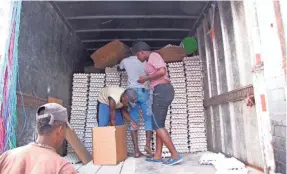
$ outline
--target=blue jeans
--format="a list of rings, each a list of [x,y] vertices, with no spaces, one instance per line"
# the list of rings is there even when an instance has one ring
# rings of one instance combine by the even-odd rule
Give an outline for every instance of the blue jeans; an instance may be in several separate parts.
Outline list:
[[[135,107],[131,107],[130,105],[130,114],[131,118],[134,122],[138,124],[139,118],[139,109],[142,109],[144,122],[145,122],[145,129],[146,131],[150,131],[153,130],[152,127],[152,116],[151,111],[148,111],[152,108],[150,107],[147,101],[149,100],[150,96],[149,92],[147,89],[139,88],[132,88],[137,92],[138,96],[138,99]],[[130,125],[130,130],[134,130],[135,129],[131,126]]]
[[[109,105],[104,104],[100,102],[99,103],[99,108],[98,112],[99,124],[98,123],[99,127],[101,127],[108,126],[108,125],[110,121],[110,110]],[[116,125],[122,125],[124,124],[123,117],[121,113],[120,109],[116,109]]]

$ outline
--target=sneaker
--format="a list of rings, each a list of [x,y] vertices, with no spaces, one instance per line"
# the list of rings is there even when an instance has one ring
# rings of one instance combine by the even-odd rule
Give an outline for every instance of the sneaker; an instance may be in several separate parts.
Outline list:
[[[183,160],[184,159],[180,156],[176,159],[169,158],[166,162],[163,162],[163,164],[171,166],[177,164],[181,163]]]

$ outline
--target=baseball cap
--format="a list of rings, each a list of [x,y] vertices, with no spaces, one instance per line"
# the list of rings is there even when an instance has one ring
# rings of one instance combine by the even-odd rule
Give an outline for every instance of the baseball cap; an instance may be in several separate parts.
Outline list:
[[[68,118],[67,109],[59,104],[55,103],[48,103],[41,106],[37,109],[36,118],[37,120],[49,117],[51,117],[50,120],[49,124],[52,125],[54,124],[54,121],[59,121],[66,122],[66,123],[69,128],[71,128],[70,123],[69,125]],[[41,115],[39,115],[39,112],[42,110],[44,110],[44,113]]]
[[[136,102],[138,98],[137,92],[133,89],[129,88],[130,89],[126,89],[125,93],[128,97],[129,101],[129,104],[133,107],[135,107],[136,106]]]
[[[151,49],[149,45],[147,43],[140,41],[138,41],[134,43],[133,42],[132,51],[134,54],[140,51],[149,51]]]

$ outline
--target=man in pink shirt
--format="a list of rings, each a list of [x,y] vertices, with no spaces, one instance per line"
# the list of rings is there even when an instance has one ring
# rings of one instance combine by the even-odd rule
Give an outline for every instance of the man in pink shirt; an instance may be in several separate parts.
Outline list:
[[[146,161],[153,162],[162,162],[167,165],[173,165],[182,162],[182,157],[178,154],[172,141],[165,127],[165,122],[168,109],[170,105],[174,98],[174,89],[169,80],[167,71],[166,64],[160,54],[155,52],[151,52],[149,45],[144,42],[137,42],[133,47],[134,52],[136,52],[137,56],[140,61],[147,61],[144,68],[147,76],[143,76],[139,77],[138,82],[141,83],[145,83],[146,81],[150,81],[150,86],[153,90],[153,101],[152,108],[153,114],[152,125],[154,130],[156,130],[156,150],[154,156],[151,158],[146,159]],[[163,162],[161,158],[162,152],[162,147],[164,143],[171,153],[171,158]]]
[[[38,137],[36,141],[28,145],[16,148],[8,151],[4,153],[0,156],[0,173],[3,174],[75,174],[77,173],[73,166],[67,161],[56,153],[56,149],[60,147],[63,142],[65,138],[65,130],[68,125],[69,127],[67,111],[63,106],[55,103],[49,103],[42,106],[38,109],[36,114],[37,126]]]

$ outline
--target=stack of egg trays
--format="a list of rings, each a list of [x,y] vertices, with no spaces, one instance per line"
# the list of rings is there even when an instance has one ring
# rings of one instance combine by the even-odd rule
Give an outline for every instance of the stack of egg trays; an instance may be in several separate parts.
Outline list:
[[[174,100],[172,101],[171,106],[171,137],[176,148],[178,152],[183,153],[187,153],[189,152],[188,143],[188,128],[187,111],[187,107],[186,102],[187,104],[186,89],[186,79],[184,70],[184,66],[183,62],[177,62],[175,63],[169,63],[168,65],[168,69],[170,80],[174,88],[175,92]]]
[[[122,72],[120,76],[120,87],[125,88],[125,89],[128,88],[128,76],[126,72]]]
[[[187,93],[188,122],[189,138],[189,142],[190,152],[206,151],[207,147],[206,137],[205,130],[205,121],[203,103],[203,83],[202,66],[201,59],[197,56],[193,57],[188,57],[184,58],[185,72],[185,73],[188,78],[186,79]]]
[[[106,73],[105,84],[106,87],[119,87],[121,83],[121,73],[119,72],[109,72],[111,73]]]
[[[85,135],[85,142],[84,144],[87,149],[91,154],[92,152],[92,130],[93,128],[98,126],[97,118],[97,114],[98,98],[100,92],[105,85],[105,74],[103,73],[94,73],[90,74],[89,90],[88,101],[88,106],[86,122]]]
[[[73,75],[72,97],[72,105],[70,123],[75,132],[81,141],[84,143],[84,138],[86,122],[87,109],[88,101],[89,78],[89,74],[83,74],[79,73]],[[74,151],[71,146],[72,145],[68,144],[68,154],[70,153],[74,153]]]

